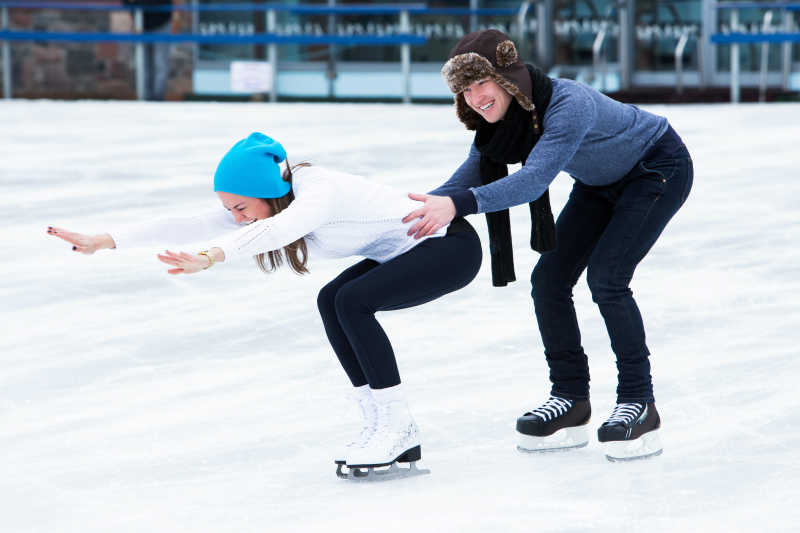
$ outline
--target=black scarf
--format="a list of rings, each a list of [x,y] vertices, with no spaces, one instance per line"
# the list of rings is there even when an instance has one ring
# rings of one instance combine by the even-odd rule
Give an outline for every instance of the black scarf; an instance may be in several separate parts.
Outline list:
[[[508,175],[507,163],[524,163],[542,134],[541,120],[549,104],[552,93],[552,82],[542,71],[532,65],[526,65],[532,80],[534,111],[525,111],[513,96],[504,119],[492,124],[482,120],[476,130],[474,145],[480,153],[480,175],[482,184],[488,184]],[[489,235],[493,286],[505,286],[510,281],[515,281],[509,211],[504,210],[486,214]],[[549,200],[549,193],[547,189],[538,199],[529,204],[532,223],[530,244],[532,249],[542,253],[555,248],[555,227]]]

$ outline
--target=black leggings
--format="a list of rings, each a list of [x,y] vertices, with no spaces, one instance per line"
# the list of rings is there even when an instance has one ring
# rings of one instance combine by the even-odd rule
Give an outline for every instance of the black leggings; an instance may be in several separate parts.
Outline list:
[[[478,273],[482,258],[480,240],[471,225],[461,218],[455,218],[445,237],[427,239],[409,251],[385,263],[367,259],[350,267],[321,289],[318,298],[318,306],[329,341],[353,385],[357,387],[367,384],[374,389],[381,389],[401,384],[395,356],[388,338],[375,317],[375,312],[408,308],[425,303],[466,286]]]

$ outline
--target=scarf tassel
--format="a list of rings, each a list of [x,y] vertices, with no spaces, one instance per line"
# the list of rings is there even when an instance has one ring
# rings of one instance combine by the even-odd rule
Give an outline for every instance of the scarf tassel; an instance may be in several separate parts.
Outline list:
[[[506,286],[508,283],[516,280],[514,269],[513,256],[513,250],[511,236],[509,210],[486,213],[487,227],[490,238],[490,249],[492,280],[493,286],[498,287]]]
[[[547,190],[536,200],[529,204],[531,216],[532,224],[530,243],[531,248],[537,252],[542,253],[554,250],[556,245],[556,239],[554,219],[550,205],[549,194],[549,190]]]

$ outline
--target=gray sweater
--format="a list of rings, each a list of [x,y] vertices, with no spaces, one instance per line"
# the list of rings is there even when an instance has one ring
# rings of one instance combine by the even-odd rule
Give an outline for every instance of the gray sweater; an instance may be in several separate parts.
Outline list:
[[[458,214],[482,213],[498,211],[536,200],[548,187],[559,172],[563,170],[576,180],[591,186],[602,186],[616,182],[626,175],[642,157],[668,129],[667,119],[644,111],[632,105],[620,103],[583,84],[565,79],[553,79],[553,93],[543,118],[543,134],[520,169],[506,177],[487,185],[481,185],[479,168],[480,154],[473,144],[466,160],[448,181],[429,194],[460,197],[469,189],[477,203],[477,211],[460,209]]]

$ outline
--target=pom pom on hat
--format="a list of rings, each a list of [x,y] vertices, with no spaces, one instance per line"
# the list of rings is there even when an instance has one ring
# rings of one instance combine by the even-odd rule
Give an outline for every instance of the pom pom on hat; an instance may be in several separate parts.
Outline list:
[[[285,160],[286,152],[280,143],[261,133],[254,132],[234,145],[221,160],[214,175],[214,192],[220,191],[255,198],[277,198],[286,195],[291,187],[290,183],[283,180],[279,164]]]
[[[497,45],[496,52],[496,62],[499,67],[503,68],[510,67],[519,60],[518,55],[514,43],[510,40],[506,40]]]

